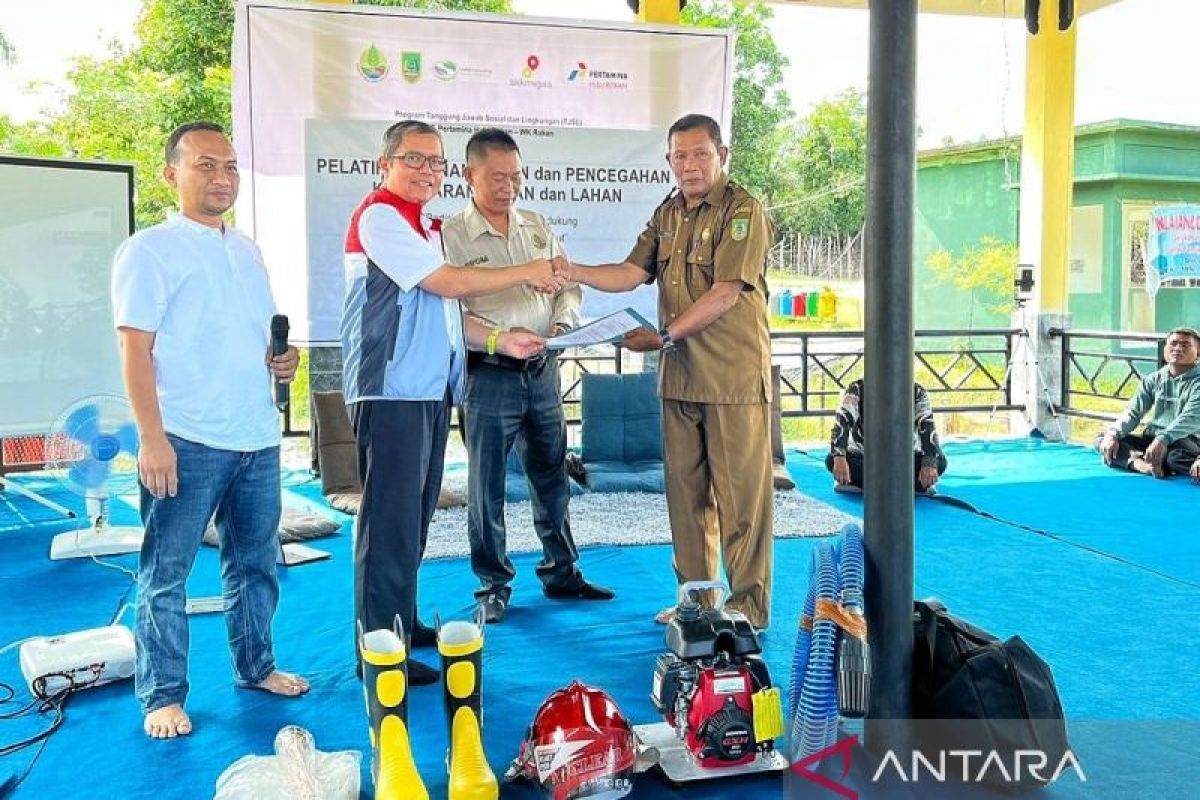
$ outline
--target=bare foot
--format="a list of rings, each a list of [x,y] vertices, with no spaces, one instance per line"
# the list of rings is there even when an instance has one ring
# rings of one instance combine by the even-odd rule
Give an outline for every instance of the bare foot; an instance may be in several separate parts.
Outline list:
[[[263,681],[256,684],[256,688],[278,695],[287,696],[299,696],[309,691],[309,684],[303,677],[293,674],[277,670],[268,675]]]
[[[1129,463],[1130,470],[1136,472],[1146,475],[1153,475],[1153,465],[1148,461],[1140,457],[1131,459]]]
[[[145,715],[144,728],[147,734],[152,738],[161,739],[173,738],[190,734],[192,730],[192,723],[180,704],[172,704],[155,710]]]

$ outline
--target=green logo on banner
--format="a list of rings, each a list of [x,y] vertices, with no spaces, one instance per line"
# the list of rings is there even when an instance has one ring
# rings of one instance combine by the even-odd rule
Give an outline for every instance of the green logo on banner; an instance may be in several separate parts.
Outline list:
[[[388,70],[388,63],[386,58],[376,46],[372,44],[360,54],[357,67],[362,77],[369,82],[377,82],[383,79]]]
[[[411,83],[415,83],[420,79],[421,71],[422,56],[420,52],[402,52],[401,59],[402,74],[405,80]]]

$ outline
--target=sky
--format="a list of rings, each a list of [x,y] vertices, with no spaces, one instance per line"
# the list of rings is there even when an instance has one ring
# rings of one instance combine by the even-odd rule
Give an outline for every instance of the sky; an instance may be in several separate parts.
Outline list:
[[[1125,0],[1080,19],[1078,36],[1076,122],[1081,124],[1122,117],[1200,126],[1200,93],[1194,85],[1196,31],[1200,30],[1200,0]],[[961,142],[1018,133],[1022,129],[1024,84],[1024,34],[1022,22],[922,14],[918,31],[918,119],[921,147],[937,147],[948,139]],[[20,120],[33,119],[60,100],[64,75],[73,55],[102,55],[111,40],[131,41],[140,0],[53,0],[51,14],[46,4],[25,0],[0,0],[0,27],[17,50],[18,62],[12,67],[0,66],[0,111]],[[867,13],[862,11],[777,6],[771,26],[778,45],[790,61],[785,84],[797,113],[803,115],[816,103],[849,87],[867,87]],[[631,17],[624,0],[514,0],[517,10],[532,15],[627,21]]]

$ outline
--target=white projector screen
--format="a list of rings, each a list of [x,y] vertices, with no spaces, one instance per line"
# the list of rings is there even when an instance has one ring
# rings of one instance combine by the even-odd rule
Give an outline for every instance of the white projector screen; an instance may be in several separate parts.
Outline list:
[[[45,433],[61,412],[74,401],[98,393],[124,394],[109,296],[112,259],[117,248],[133,231],[133,167],[128,165],[0,156],[0,437]]]

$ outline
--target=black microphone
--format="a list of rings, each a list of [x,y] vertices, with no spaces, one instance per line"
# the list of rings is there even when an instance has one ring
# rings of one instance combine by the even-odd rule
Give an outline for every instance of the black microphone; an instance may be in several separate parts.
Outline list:
[[[272,356],[277,356],[286,353],[288,348],[289,322],[287,315],[277,314],[272,317],[270,328],[271,332],[271,348]],[[288,385],[276,379],[275,384],[275,403],[278,410],[283,413],[287,408],[290,397],[290,390]]]

